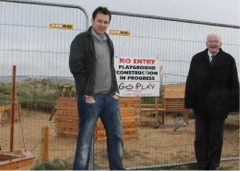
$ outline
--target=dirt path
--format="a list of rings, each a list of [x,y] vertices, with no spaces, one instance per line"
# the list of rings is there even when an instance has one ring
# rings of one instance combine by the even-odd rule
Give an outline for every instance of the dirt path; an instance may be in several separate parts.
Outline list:
[[[183,127],[174,132],[172,127],[174,122],[173,118],[167,117],[165,125],[161,125],[159,129],[155,129],[150,127],[144,127],[139,130],[139,139],[125,140],[124,143],[124,167],[130,167],[144,165],[155,165],[163,163],[172,163],[193,161],[195,160],[194,155],[193,143],[194,137],[194,120],[190,120],[188,127]],[[50,127],[50,148],[49,153],[50,161],[57,158],[64,159],[72,159],[75,151],[76,138],[67,138],[56,136],[55,130],[54,121],[48,121],[50,115],[45,113],[23,110],[23,113],[21,123],[15,122],[15,128],[14,145],[15,149],[24,149],[25,146],[27,150],[32,150],[36,158],[35,162],[39,162],[40,158],[41,134],[41,129],[44,127]],[[223,158],[234,157],[239,157],[239,129],[226,129],[224,136],[224,146],[222,156]],[[106,142],[104,141],[95,142],[95,162],[102,168],[108,168]],[[4,124],[0,126],[0,145],[3,151],[9,150],[9,144],[10,124]],[[228,165],[229,162],[223,162],[222,165]],[[233,161],[233,163],[239,164],[239,161]],[[24,137],[24,141],[22,138],[22,133]]]

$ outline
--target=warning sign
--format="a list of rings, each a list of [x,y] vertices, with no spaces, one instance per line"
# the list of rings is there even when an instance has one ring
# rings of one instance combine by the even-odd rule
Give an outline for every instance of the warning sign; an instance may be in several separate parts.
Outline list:
[[[130,36],[130,32],[129,31],[117,30],[110,30],[109,33],[110,35],[114,35],[125,36]]]
[[[160,82],[160,77],[159,68],[160,64],[159,60],[158,60],[151,58],[128,57],[116,57],[115,60],[116,79],[117,79],[119,91],[120,91],[120,96],[125,97],[148,97],[159,96]]]
[[[74,29],[74,25],[70,24],[61,24],[51,23],[49,24],[50,28],[60,29],[64,29],[73,30]]]

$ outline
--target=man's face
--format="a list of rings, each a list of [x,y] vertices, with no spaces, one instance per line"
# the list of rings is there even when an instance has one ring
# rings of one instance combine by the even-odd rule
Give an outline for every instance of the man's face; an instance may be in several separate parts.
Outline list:
[[[220,49],[222,44],[221,41],[220,39],[219,41],[219,37],[217,35],[213,34],[211,35],[209,35],[207,39],[206,45],[209,51],[213,54],[214,54],[219,51],[219,47]]]
[[[101,37],[107,29],[110,23],[109,19],[110,21],[110,19],[109,15],[105,15],[101,13],[97,13],[96,18],[91,20],[92,24],[92,27],[95,32]]]

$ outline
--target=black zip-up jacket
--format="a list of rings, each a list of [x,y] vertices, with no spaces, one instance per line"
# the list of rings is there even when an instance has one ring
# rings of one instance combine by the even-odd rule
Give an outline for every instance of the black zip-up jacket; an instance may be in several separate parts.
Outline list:
[[[195,114],[201,117],[208,118],[226,118],[229,112],[235,112],[239,111],[239,83],[237,69],[235,61],[233,57],[229,54],[220,49],[215,58],[211,66],[209,59],[208,53],[208,49],[193,56],[191,63],[190,68],[188,75],[186,84],[185,97],[185,108],[193,108]]]
[[[76,86],[76,90],[78,95],[88,95],[92,96],[94,93],[95,79],[96,65],[95,48],[94,43],[93,36],[91,33],[91,26],[88,30],[77,35],[72,42],[70,47],[70,51],[69,64],[70,70],[74,77]],[[105,34],[107,37],[107,41],[110,48],[110,53],[111,59],[110,58],[111,75],[112,79],[111,88],[109,94],[114,94],[115,92],[119,92],[117,83],[116,78],[114,66],[114,49],[113,44],[110,38],[106,32]]]

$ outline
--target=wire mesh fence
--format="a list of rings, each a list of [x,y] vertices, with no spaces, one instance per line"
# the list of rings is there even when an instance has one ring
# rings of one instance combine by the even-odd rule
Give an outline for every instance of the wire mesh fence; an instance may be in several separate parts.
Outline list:
[[[16,95],[16,101],[21,104],[20,120],[15,122],[14,143],[14,150],[29,150],[35,155],[35,162],[41,161],[41,154],[42,136],[41,129],[49,126],[51,138],[50,137],[49,159],[71,157],[74,153],[75,145],[75,139],[63,141],[56,135],[54,121],[48,121],[54,107],[56,99],[59,95],[62,85],[69,84],[73,84],[73,80],[68,67],[68,59],[70,44],[74,37],[80,32],[84,31],[88,26],[88,17],[84,9],[78,6],[46,3],[42,3],[26,1],[0,1],[0,81],[0,97],[1,113],[9,114],[9,110],[5,110],[9,105],[11,100],[12,70],[12,66],[16,64],[17,72]],[[0,144],[2,152],[9,151],[10,135],[10,130],[11,126],[9,122],[2,122],[7,117],[1,117],[1,128]],[[74,142],[72,144],[67,141]]]
[[[88,17],[82,7],[51,4],[0,1],[0,107],[1,124],[0,135],[0,145],[2,151],[8,151],[10,142],[9,135],[11,125],[6,118],[9,111],[5,110],[11,101],[11,87],[12,65],[17,65],[16,104],[21,104],[21,111],[16,111],[20,119],[15,120],[14,149],[28,149],[35,155],[35,163],[42,161],[42,152],[41,147],[43,143],[42,128],[50,127],[49,150],[49,161],[58,158],[72,161],[75,152],[76,140],[76,129],[78,121],[77,109],[65,112],[56,109],[60,97],[71,98],[71,105],[76,102],[75,95],[74,81],[68,67],[69,46],[74,37],[88,27]],[[158,59],[162,68],[160,72],[160,97],[139,97],[141,105],[137,110],[135,120],[130,122],[135,126],[134,130],[137,135],[133,138],[125,138],[123,151],[124,157],[123,162],[125,168],[147,168],[160,167],[166,165],[176,165],[195,161],[193,145],[194,139],[194,116],[189,112],[187,122],[182,111],[169,111],[164,114],[164,122],[155,118],[163,116],[161,112],[156,113],[155,102],[159,108],[163,107],[163,98],[162,94],[168,85],[184,85],[191,59],[194,54],[205,49],[206,36],[214,31],[222,36],[224,50],[234,56],[239,70],[239,26],[234,26],[160,17],[117,12],[113,12],[112,20],[108,31],[113,30],[124,31],[131,34],[125,36],[110,34],[115,46],[115,56],[120,57],[141,57]],[[233,159],[239,158],[239,113],[232,113],[226,121],[223,152],[222,158]],[[95,139],[94,146],[94,164],[103,169],[108,169],[106,140]],[[140,109],[145,105],[152,109],[146,116]],[[64,130],[55,124],[62,119],[70,123],[59,122],[66,125]],[[131,133],[127,128],[124,133],[130,137]],[[99,134],[104,137],[104,131]]]

